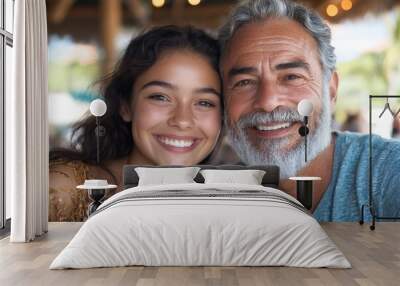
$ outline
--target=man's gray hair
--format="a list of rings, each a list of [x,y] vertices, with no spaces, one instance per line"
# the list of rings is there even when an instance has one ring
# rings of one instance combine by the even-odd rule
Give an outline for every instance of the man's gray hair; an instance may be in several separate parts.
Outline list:
[[[311,34],[318,44],[320,56],[320,61],[325,75],[325,79],[329,79],[336,66],[336,58],[333,47],[331,45],[331,32],[329,27],[317,13],[300,4],[287,0],[248,0],[241,2],[235,9],[228,19],[225,25],[222,26],[219,32],[219,40],[221,47],[223,53],[228,43],[238,29],[246,24],[263,21],[268,19],[275,18],[286,17],[299,23]]]

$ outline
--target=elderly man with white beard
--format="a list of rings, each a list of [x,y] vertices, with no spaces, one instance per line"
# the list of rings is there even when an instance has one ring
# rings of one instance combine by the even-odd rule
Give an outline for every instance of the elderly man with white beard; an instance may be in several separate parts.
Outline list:
[[[331,32],[328,26],[317,13],[301,5],[288,0],[250,0],[244,2],[237,7],[219,33],[222,55],[220,66],[223,79],[226,110],[225,114],[226,128],[232,145],[244,164],[274,164],[279,166],[281,171],[280,188],[295,197],[295,183],[287,179],[291,176],[318,176],[323,179],[315,184],[312,209],[314,217],[320,221],[359,221],[361,205],[368,203],[368,167],[369,153],[368,136],[355,133],[334,133],[331,129],[331,114],[335,105],[339,79],[335,68],[336,59],[331,42]],[[374,136],[372,141],[374,150],[373,167],[374,180],[373,193],[377,214],[381,216],[400,216],[400,142],[389,140]],[[308,99],[313,103],[314,109],[309,122],[310,130],[308,152],[308,163],[304,161],[303,138],[297,133],[303,119],[297,111],[297,105],[303,99]],[[368,212],[366,220],[372,219]]]

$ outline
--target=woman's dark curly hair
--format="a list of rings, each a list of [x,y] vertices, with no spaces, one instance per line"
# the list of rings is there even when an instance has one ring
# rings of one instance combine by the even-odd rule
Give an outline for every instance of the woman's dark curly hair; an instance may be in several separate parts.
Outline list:
[[[131,153],[134,146],[131,130],[131,123],[124,121],[120,115],[120,108],[122,104],[130,102],[134,84],[137,78],[150,68],[162,54],[169,50],[189,50],[198,53],[206,58],[217,73],[220,53],[217,40],[200,30],[191,26],[181,27],[170,25],[152,28],[131,40],[123,56],[116,66],[113,72],[102,80],[102,96],[107,105],[107,112],[101,119],[101,125],[105,127],[106,135],[101,138],[100,157],[102,162],[126,157]],[[95,165],[97,152],[95,131],[96,121],[92,115],[73,125],[71,150],[55,149],[50,152],[50,160],[64,159],[71,160],[78,160]],[[221,97],[221,107],[223,102]]]

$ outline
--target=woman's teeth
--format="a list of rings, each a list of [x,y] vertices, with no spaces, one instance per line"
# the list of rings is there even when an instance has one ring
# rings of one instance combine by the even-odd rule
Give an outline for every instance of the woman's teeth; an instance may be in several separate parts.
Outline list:
[[[270,131],[280,129],[287,128],[291,126],[291,123],[289,122],[285,123],[284,123],[273,125],[267,125],[269,126],[263,125],[257,125],[256,128],[257,130],[264,131]]]
[[[163,143],[167,145],[169,145],[175,147],[183,148],[192,146],[194,142],[194,140],[180,140],[163,137],[160,137],[159,140]]]

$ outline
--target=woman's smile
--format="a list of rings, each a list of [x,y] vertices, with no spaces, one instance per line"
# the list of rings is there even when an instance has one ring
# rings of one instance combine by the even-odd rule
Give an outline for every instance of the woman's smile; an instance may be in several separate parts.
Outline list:
[[[193,150],[197,147],[201,140],[201,138],[198,138],[190,136],[180,136],[167,134],[157,135],[159,134],[155,134],[153,135],[159,144],[166,150],[172,152],[182,153],[189,152]]]

